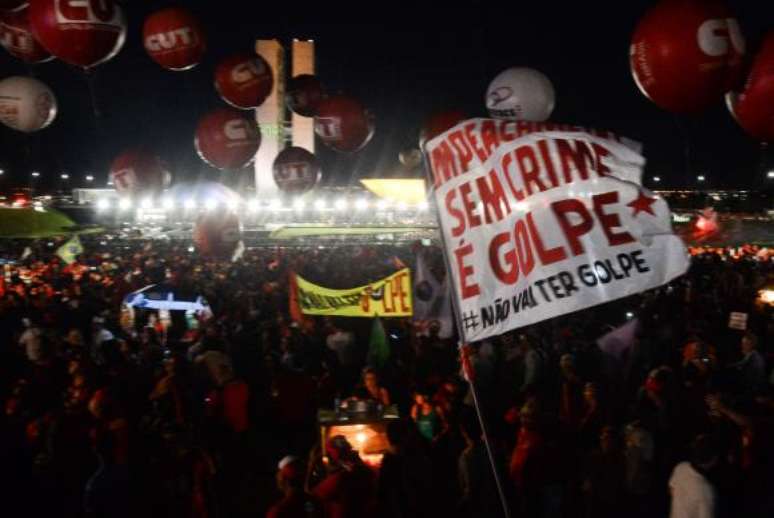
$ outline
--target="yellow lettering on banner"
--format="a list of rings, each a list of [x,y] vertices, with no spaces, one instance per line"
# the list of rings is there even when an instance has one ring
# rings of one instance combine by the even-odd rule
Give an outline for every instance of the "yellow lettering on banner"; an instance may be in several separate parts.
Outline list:
[[[413,305],[410,270],[405,268],[390,276],[364,286],[344,290],[330,289],[312,283],[297,275],[297,294],[302,313],[308,315],[342,316],[355,317],[372,317],[376,316],[391,317],[407,317],[413,315]]]

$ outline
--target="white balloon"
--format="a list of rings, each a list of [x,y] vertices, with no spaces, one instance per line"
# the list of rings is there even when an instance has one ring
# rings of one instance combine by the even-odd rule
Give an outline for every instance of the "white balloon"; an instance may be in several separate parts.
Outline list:
[[[542,73],[534,69],[521,67],[514,67],[505,70],[496,76],[488,87],[485,100],[487,108],[491,116],[495,118],[511,120],[520,120],[540,122],[547,120],[553,111],[555,103],[555,93],[551,81]]]
[[[52,91],[43,83],[33,78],[21,76],[13,76],[0,81],[0,122],[13,129],[28,133],[40,130],[51,124],[57,115],[57,101]]]
[[[410,149],[404,150],[399,153],[399,162],[409,169],[413,169],[420,165],[422,161],[422,155],[420,149]]]

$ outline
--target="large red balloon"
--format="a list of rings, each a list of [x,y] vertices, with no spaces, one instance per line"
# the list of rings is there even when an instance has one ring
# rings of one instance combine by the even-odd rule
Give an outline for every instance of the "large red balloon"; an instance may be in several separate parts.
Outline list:
[[[126,35],[126,22],[122,9],[112,0],[30,0],[30,22],[33,33],[40,43],[56,57],[67,63],[85,68],[89,68],[104,62],[116,55],[123,45]]]
[[[634,79],[642,93],[660,107],[671,112],[682,113],[697,112],[720,100],[740,80],[745,43],[737,22],[720,0],[663,0],[647,12],[640,21],[632,38],[630,50],[630,66]]]
[[[143,41],[146,51],[153,60],[163,67],[175,71],[180,71],[193,68],[200,62],[206,49],[206,42],[204,32],[198,20],[186,9],[173,7],[160,10],[150,15],[145,21],[143,29]]]
[[[322,100],[319,104],[314,123],[315,132],[326,145],[337,151],[344,152],[356,152],[363,148],[372,138],[374,131],[373,118],[360,102],[352,98],[341,95],[335,95]]]
[[[286,90],[286,102],[288,109],[297,114],[306,117],[312,117],[316,114],[319,104],[324,97],[324,89],[319,79],[315,76],[307,74],[303,74],[294,77],[289,81]]]
[[[302,194],[309,191],[315,187],[321,177],[321,167],[315,155],[303,148],[292,146],[280,151],[273,164],[273,177],[280,191],[287,194]]]
[[[218,169],[239,169],[244,167],[252,161],[260,145],[261,135],[257,123],[240,112],[230,109],[218,109],[206,115],[200,120],[196,132],[195,145],[198,153],[203,160]]]
[[[27,4],[27,0],[0,0],[0,10],[15,10]]]
[[[110,178],[117,192],[122,195],[132,196],[145,195],[152,195],[160,193],[169,182],[170,175],[161,159],[157,155],[141,149],[135,149],[124,152],[113,161],[110,170]]]
[[[31,30],[29,20],[29,10],[28,6],[25,6],[12,12],[0,12],[0,43],[11,55],[28,63],[39,63],[52,60],[53,56],[47,51],[43,47],[34,37]]]
[[[223,99],[234,107],[242,109],[254,109],[261,105],[271,93],[274,85],[273,72],[267,62],[259,55],[246,53],[231,56],[220,62],[215,71],[215,87]]]
[[[232,257],[241,238],[241,229],[239,218],[233,212],[225,213],[206,213],[201,215],[195,224],[193,235],[194,242],[200,254],[211,257],[227,259]]]
[[[732,112],[740,126],[755,139],[774,143],[774,31],[767,33],[760,50],[753,61],[749,76],[742,91],[738,96]]]

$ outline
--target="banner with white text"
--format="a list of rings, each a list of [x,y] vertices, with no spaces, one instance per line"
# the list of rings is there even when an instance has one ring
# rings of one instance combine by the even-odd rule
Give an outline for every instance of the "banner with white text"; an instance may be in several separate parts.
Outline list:
[[[667,202],[640,185],[644,159],[638,152],[638,148],[610,133],[593,133],[566,126],[560,131],[535,131],[529,123],[475,118],[461,123],[429,142],[425,150],[433,176],[434,192],[448,256],[465,341],[471,342],[660,286],[688,270],[689,258],[682,240],[672,232]]]

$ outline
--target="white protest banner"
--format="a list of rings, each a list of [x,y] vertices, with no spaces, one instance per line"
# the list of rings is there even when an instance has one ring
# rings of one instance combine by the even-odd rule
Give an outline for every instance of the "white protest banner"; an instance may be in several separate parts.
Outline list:
[[[537,130],[534,123],[481,119],[463,122],[430,141],[425,149],[433,176],[435,196],[453,282],[453,291],[466,342],[470,342],[657,287],[686,272],[690,258],[681,239],[672,233],[667,202],[640,186],[644,158],[629,144],[609,133],[590,133],[573,127],[544,125]]]

